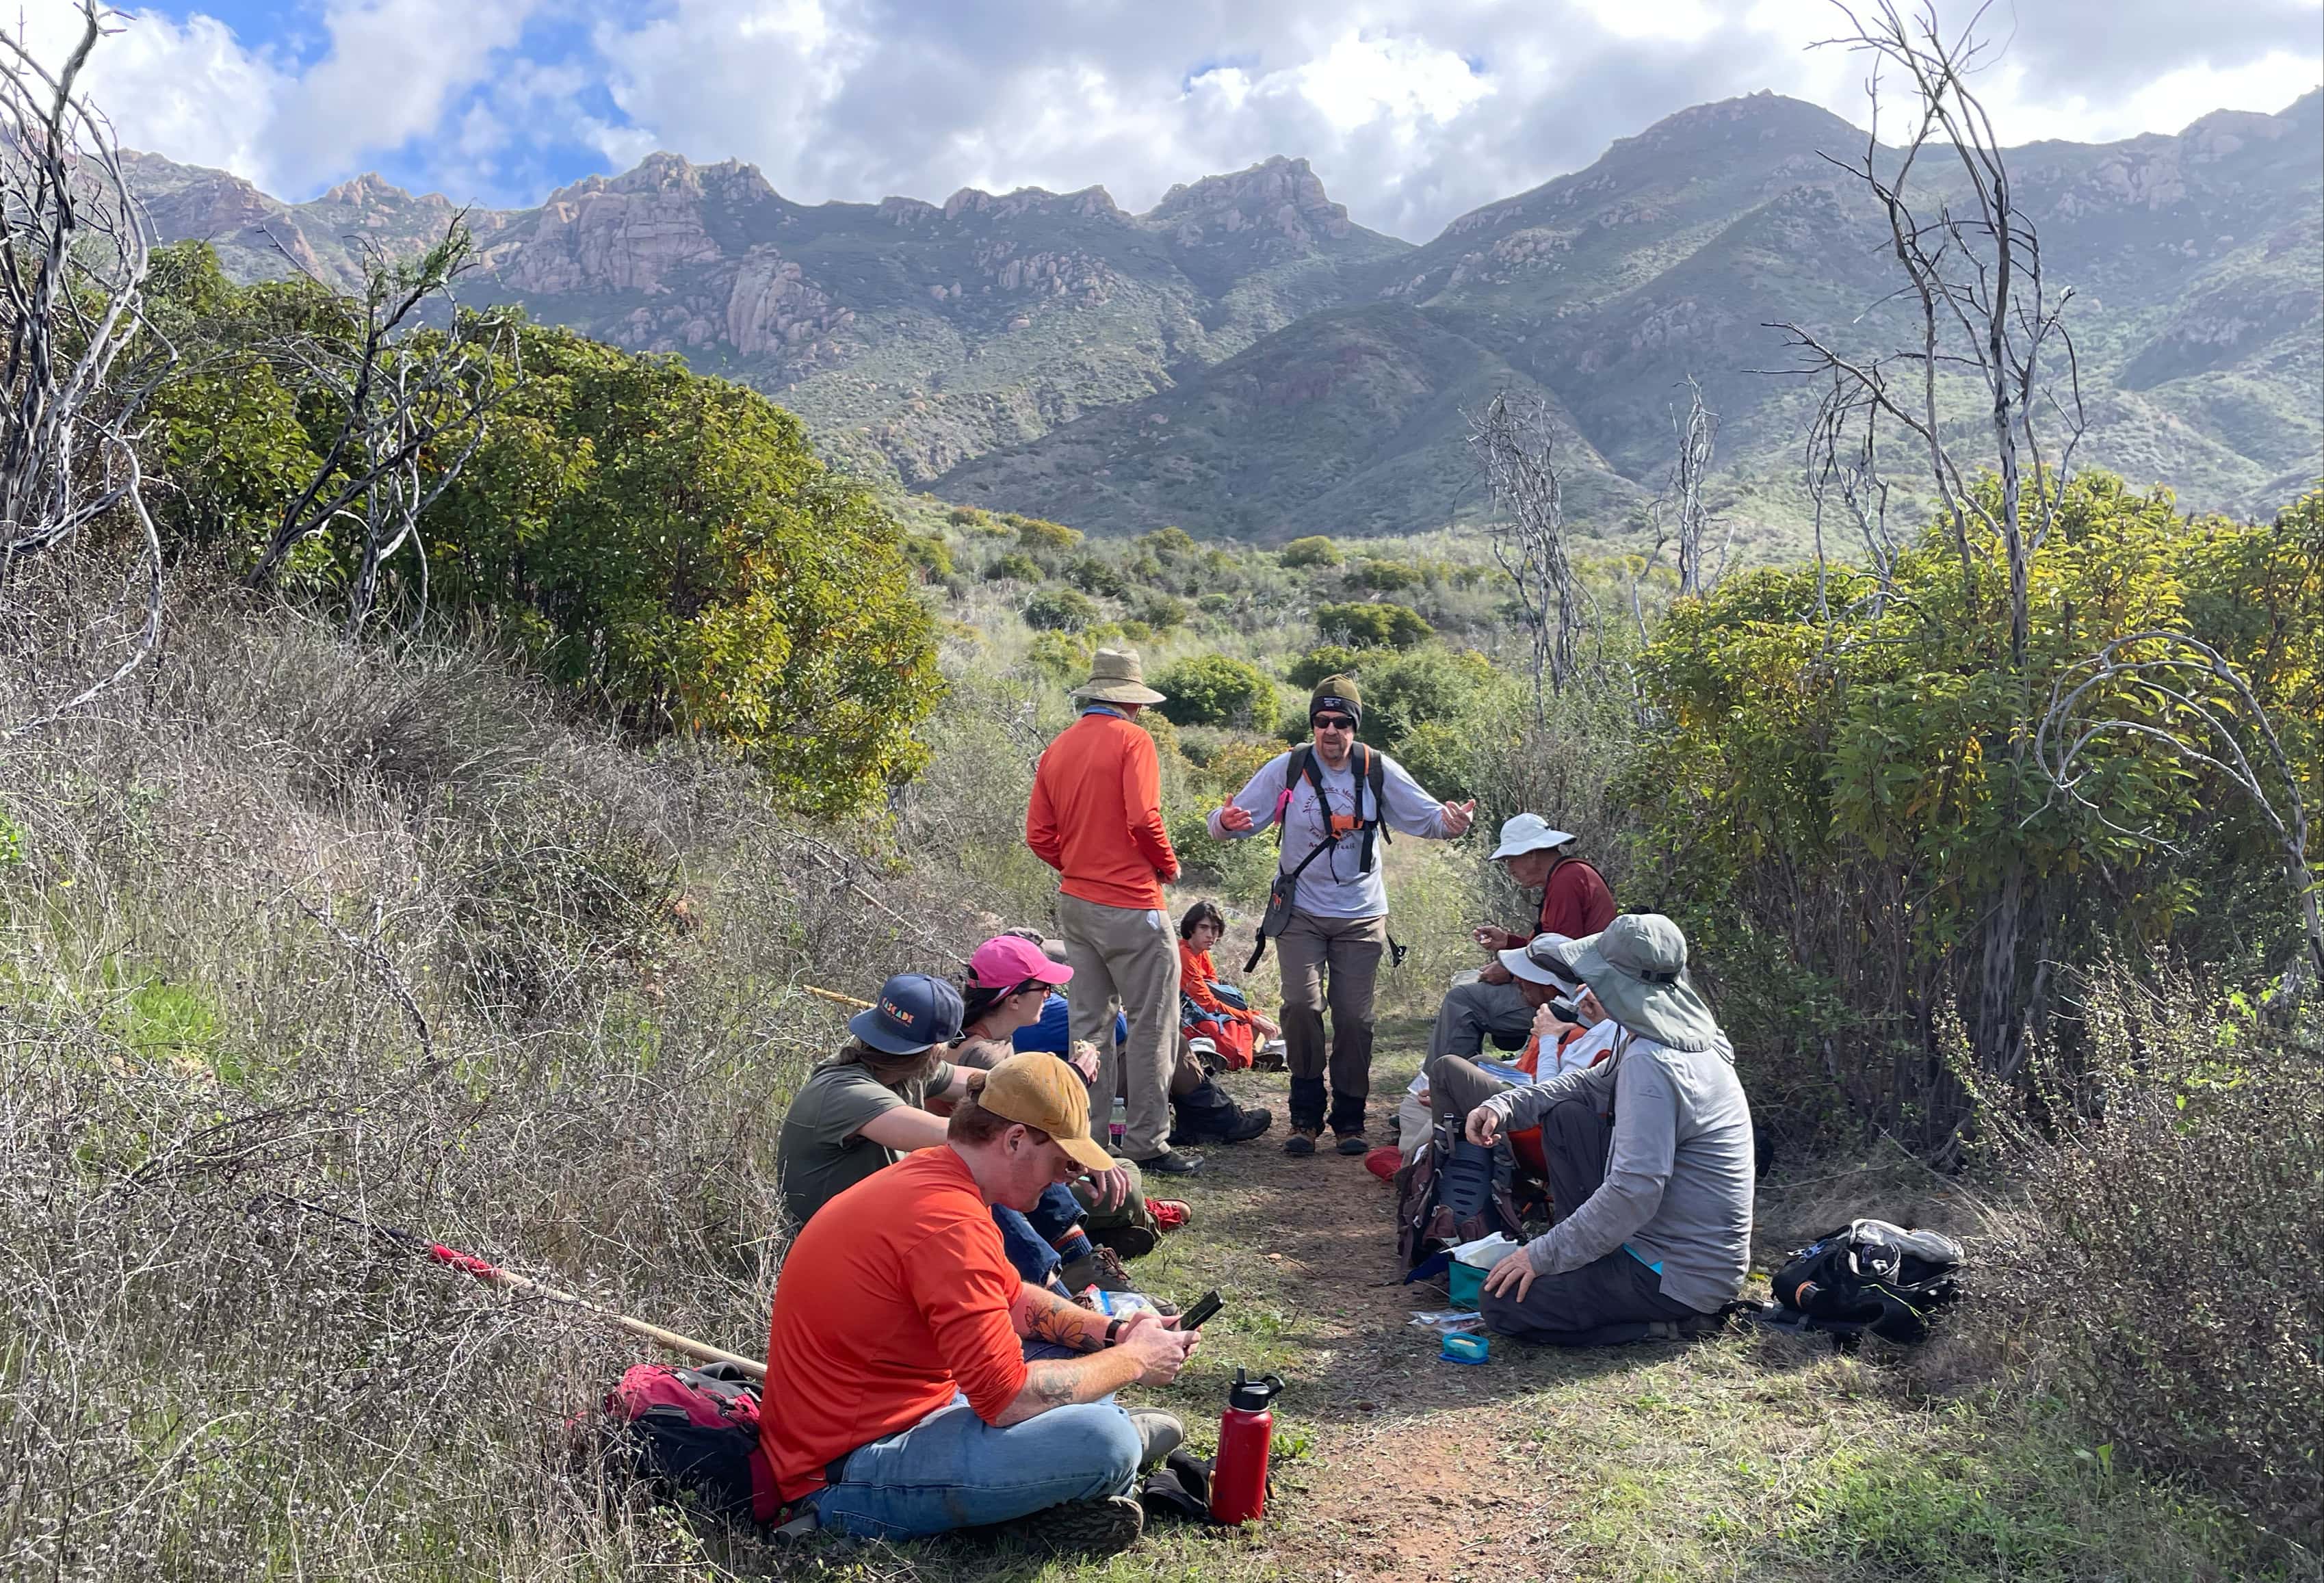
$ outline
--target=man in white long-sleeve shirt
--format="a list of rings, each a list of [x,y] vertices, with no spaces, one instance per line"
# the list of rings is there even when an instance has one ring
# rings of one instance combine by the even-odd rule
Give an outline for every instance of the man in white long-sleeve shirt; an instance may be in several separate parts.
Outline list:
[[[1659,915],[1623,915],[1599,934],[1571,943],[1558,965],[1586,983],[1622,1030],[1606,1063],[1493,1096],[1468,1114],[1469,1140],[1488,1147],[1507,1132],[1541,1125],[1559,1220],[1549,1231],[1504,1257],[1488,1275],[1479,1308],[1490,1330],[1529,1341],[1586,1347],[1677,1332],[1717,1313],[1737,1296],[1748,1269],[1755,1167],[1752,1122],[1728,1041],[1686,974],[1686,941],[1675,925]]]
[[[1291,1082],[1289,1154],[1312,1155],[1325,1123],[1326,1066],[1332,1100],[1328,1121],[1342,1154],[1363,1154],[1373,1030],[1372,1001],[1379,959],[1388,943],[1386,888],[1375,844],[1383,828],[1426,838],[1453,839],[1468,830],[1474,805],[1436,801],[1393,759],[1355,741],[1361,720],[1361,697],[1353,679],[1335,675],[1318,683],[1309,703],[1313,743],[1271,759],[1207,824],[1215,839],[1240,839],[1280,824],[1279,874],[1296,874],[1296,906],[1277,942],[1284,1000],[1282,1025]],[[1323,1013],[1328,997],[1332,1026],[1327,1062]]]

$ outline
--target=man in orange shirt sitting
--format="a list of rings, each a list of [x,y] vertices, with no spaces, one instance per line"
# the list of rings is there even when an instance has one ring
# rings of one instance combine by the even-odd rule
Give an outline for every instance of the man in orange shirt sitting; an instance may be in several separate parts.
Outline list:
[[[881,1171],[831,1200],[801,1229],[786,1256],[773,1304],[761,1441],[784,1501],[810,1501],[824,1524],[854,1535],[895,1539],[1024,1519],[1032,1535],[1058,1547],[1109,1553],[1128,1547],[1142,1531],[1143,1509],[1130,1493],[1139,1468],[1183,1438],[1176,1420],[1153,1409],[1122,1410],[1111,1397],[1123,1385],[1172,1381],[1199,1338],[1147,1311],[1111,1320],[1021,1280],[1007,1261],[989,1206],[1032,1209],[1047,1186],[1112,1164],[1089,1134],[1087,1091],[1079,1077],[1053,1055],[1025,1053],[1001,1062],[949,1119],[947,1141]],[[1039,1339],[1079,1355],[1027,1362],[1022,1340]]]
[[[1163,884],[1176,879],[1180,870],[1160,812],[1158,757],[1152,739],[1134,722],[1139,709],[1166,700],[1145,684],[1135,650],[1100,649],[1089,680],[1074,692],[1082,714],[1042,753],[1028,805],[1025,837],[1031,851],[1061,875],[1056,915],[1074,975],[1068,987],[1073,1037],[1098,1046],[1101,1070],[1094,1090],[1102,1104],[1121,1093],[1128,1111],[1121,1149],[1148,1177],[1193,1173],[1202,1161],[1170,1147],[1170,1086],[1179,1026],[1179,958],[1163,907]],[[1107,1035],[1117,995],[1128,1017],[1129,1038],[1118,1055]]]

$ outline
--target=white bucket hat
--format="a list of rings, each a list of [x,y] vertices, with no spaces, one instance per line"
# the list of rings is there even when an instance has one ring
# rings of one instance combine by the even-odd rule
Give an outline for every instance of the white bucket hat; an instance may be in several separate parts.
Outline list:
[[[1521,812],[1504,822],[1499,833],[1499,843],[1489,861],[1499,861],[1536,851],[1554,849],[1577,839],[1573,834],[1554,828],[1539,815]]]
[[[1585,990],[1584,981],[1566,970],[1557,953],[1572,943],[1567,936],[1551,932],[1536,937],[1526,947],[1501,951],[1498,954],[1502,965],[1516,978],[1536,984],[1554,987],[1567,999],[1576,999]]]

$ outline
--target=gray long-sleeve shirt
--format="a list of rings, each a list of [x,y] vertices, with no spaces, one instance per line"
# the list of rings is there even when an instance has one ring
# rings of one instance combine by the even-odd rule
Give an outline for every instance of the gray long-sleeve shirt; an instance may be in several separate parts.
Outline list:
[[[1623,1247],[1658,1271],[1663,1293],[1702,1312],[1714,1311],[1738,1295],[1748,1269],[1752,1223],[1755,1156],[1751,1116],[1725,1038],[1702,1053],[1676,1050],[1635,1034],[1625,1034],[1609,1062],[1496,1095],[1487,1102],[1509,1130],[1534,1127],[1559,1100],[1580,1096],[1605,1109],[1610,1097],[1614,1120],[1608,1165],[1600,1189],[1526,1250],[1536,1271],[1561,1275]]]
[[[1297,879],[1297,910],[1320,917],[1357,919],[1384,916],[1388,911],[1381,838],[1375,836],[1375,864],[1370,875],[1360,873],[1363,843],[1360,834],[1342,838],[1336,851],[1315,859]],[[1329,803],[1328,810],[1303,775],[1284,814],[1280,870],[1289,872],[1328,838],[1329,811],[1352,815],[1355,797],[1354,754],[1351,750],[1345,767],[1334,772],[1318,757],[1315,761]],[[1443,839],[1442,807],[1394,759],[1383,754],[1382,810],[1373,813],[1370,786],[1364,788],[1365,813],[1403,834]],[[1229,833],[1220,824],[1221,810],[1212,811],[1208,829],[1215,839],[1246,839],[1273,825],[1291,755],[1286,751],[1260,768],[1231,800],[1254,816],[1250,832]]]

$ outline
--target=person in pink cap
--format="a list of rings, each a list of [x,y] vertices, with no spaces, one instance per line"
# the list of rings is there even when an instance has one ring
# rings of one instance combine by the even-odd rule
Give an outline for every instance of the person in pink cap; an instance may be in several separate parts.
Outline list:
[[[1094,1283],[1109,1290],[1132,1289],[1115,1256],[1136,1257],[1151,1251],[1164,1231],[1177,1229],[1191,1220],[1191,1209],[1181,1201],[1148,1199],[1136,1165],[1118,1158],[1114,1171],[1091,1175],[1046,1193],[1040,1206],[1023,1219],[1032,1231],[1048,1240],[1065,1261],[1060,1276],[1073,1291]],[[1012,1035],[1038,1022],[1047,997],[1074,976],[1070,965],[1052,960],[1034,939],[1012,932],[986,940],[974,952],[962,978],[963,1035],[945,1054],[954,1067],[990,1070],[1015,1054]],[[1095,1049],[1077,1042],[1065,1059],[1085,1082],[1094,1081],[1100,1069]]]

